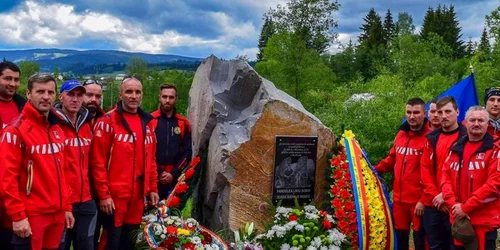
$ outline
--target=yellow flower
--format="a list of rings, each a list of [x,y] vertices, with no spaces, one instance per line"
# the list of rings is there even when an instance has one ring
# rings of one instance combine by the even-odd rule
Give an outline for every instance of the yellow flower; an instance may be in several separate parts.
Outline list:
[[[345,130],[343,134],[341,135],[346,138],[351,139],[355,137],[354,132],[353,134],[352,130]]]
[[[183,235],[188,236],[190,235],[190,231],[186,229],[178,228],[177,231],[177,235]]]

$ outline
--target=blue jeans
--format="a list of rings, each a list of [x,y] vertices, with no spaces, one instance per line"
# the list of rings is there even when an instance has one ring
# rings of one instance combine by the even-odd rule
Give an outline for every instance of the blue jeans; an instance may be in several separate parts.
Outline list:
[[[433,207],[429,207],[425,206],[424,211],[423,219],[423,223],[426,234],[428,245],[430,250],[453,250],[453,239],[451,235],[451,227],[448,214],[441,211]]]

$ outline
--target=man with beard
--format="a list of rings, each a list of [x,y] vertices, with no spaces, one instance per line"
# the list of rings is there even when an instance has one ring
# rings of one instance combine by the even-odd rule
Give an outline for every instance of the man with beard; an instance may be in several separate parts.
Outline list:
[[[496,137],[500,136],[500,88],[496,87],[492,87],[485,90],[485,98],[484,98],[486,109],[489,115],[488,128],[488,132],[495,137]]]
[[[441,124],[441,128],[435,130],[428,134],[421,162],[421,179],[424,186],[424,193],[423,204],[425,205],[423,219],[428,245],[431,250],[437,250],[450,249],[452,244],[451,235],[451,230],[448,213],[450,208],[446,205],[441,192],[442,174],[443,165],[452,146],[461,138],[466,135],[466,127],[457,122],[459,112],[456,100],[452,97],[448,96],[438,100],[436,104]]]
[[[67,229],[59,250],[70,250],[72,243],[74,249],[81,250],[93,250],[94,238],[94,230],[96,222],[97,210],[95,202],[91,196],[89,180],[89,154],[92,135],[90,124],[91,117],[89,112],[86,108],[82,107],[85,88],[76,80],[69,80],[64,82],[60,89],[59,102],[54,107],[59,117],[59,124],[64,133],[65,138],[65,177],[70,180],[69,185],[71,189],[71,193],[69,199],[72,205],[75,222],[74,229]]]
[[[97,80],[90,79],[83,82],[83,86],[85,89],[85,94],[83,98],[83,105],[89,110],[92,117],[91,124],[92,128],[96,120],[106,113],[100,106],[103,92],[102,87],[102,83]]]
[[[498,152],[498,145],[494,141],[493,136],[487,133],[488,125],[488,112],[482,106],[473,106],[467,111],[466,116],[467,135],[458,141],[453,147],[443,167],[443,176],[442,193],[447,205],[450,209],[450,215],[453,225],[453,235],[455,239],[455,250],[467,249],[496,250],[497,229],[500,225],[500,203],[498,191],[500,184],[500,172]],[[464,237],[465,227],[470,233],[469,237]],[[471,241],[472,237],[477,239]]]
[[[24,107],[26,100],[20,95],[15,92],[18,90],[20,83],[20,70],[17,65],[9,61],[0,62],[0,131],[12,120],[19,115]],[[3,201],[0,196],[0,246],[7,250],[12,249],[11,241],[12,233],[12,222],[5,212]]]
[[[423,189],[420,182],[420,163],[422,154],[426,141],[426,134],[432,130],[426,125],[425,110],[425,102],[419,98],[409,99],[406,105],[406,120],[400,127],[388,156],[379,163],[376,167],[376,171],[380,173],[394,172],[393,193],[393,197],[394,201],[393,205],[394,223],[398,245],[398,249],[405,250],[409,250],[409,238],[410,228],[414,229],[413,236],[416,250],[425,250],[425,234],[421,225],[421,218],[424,212],[424,206],[422,202]]]
[[[430,103],[428,113],[428,125],[431,130],[435,130],[441,127],[439,116],[437,110],[437,105],[436,107],[437,99],[433,99]]]
[[[155,132],[157,139],[156,160],[158,168],[159,184],[158,184],[160,199],[166,199],[169,193],[175,185],[183,169],[191,160],[192,149],[191,144],[191,129],[189,121],[184,117],[178,114],[175,107],[178,98],[176,86],[170,83],[166,83],[160,86],[160,93],[159,98],[160,104],[160,108],[156,111],[152,113],[153,119],[153,125],[155,128]]]
[[[57,249],[60,243],[65,228],[72,228],[74,223],[71,204],[69,200],[69,190],[64,173],[64,161],[65,157],[64,133],[57,124],[57,114],[51,109],[56,96],[56,81],[50,74],[40,73],[29,77],[27,85],[27,92],[28,102],[18,116],[2,131],[0,147],[0,153],[1,165],[4,170],[1,177],[2,191],[5,202],[6,210],[13,222],[13,233],[12,243],[15,249],[30,249],[34,250],[49,249]]]

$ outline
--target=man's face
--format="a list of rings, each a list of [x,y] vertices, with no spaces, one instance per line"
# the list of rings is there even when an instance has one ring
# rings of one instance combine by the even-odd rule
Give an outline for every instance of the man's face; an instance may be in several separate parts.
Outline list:
[[[43,115],[47,115],[53,104],[55,100],[56,94],[56,85],[54,81],[50,81],[46,83],[41,83],[35,82],[34,81],[32,91],[28,90],[27,93],[27,98],[30,103]]]
[[[500,96],[490,96],[486,102],[486,109],[490,116],[490,117],[494,118],[498,118],[500,115]]]
[[[83,103],[91,112],[95,112],[99,109],[102,97],[102,87],[97,84],[90,84],[85,86],[86,92],[83,97]]]
[[[439,116],[437,110],[436,103],[431,103],[429,107],[428,116],[431,123],[434,127],[439,127],[440,125],[440,121]]]
[[[412,130],[416,130],[420,129],[424,122],[425,115],[425,111],[423,106],[421,105],[408,105],[407,103],[406,108],[406,118],[409,125]]]
[[[135,111],[140,107],[142,100],[142,85],[138,80],[134,79],[130,79],[122,83],[120,91],[120,98],[125,108],[131,111]]]
[[[177,99],[176,93],[175,89],[174,89],[168,88],[170,89],[165,89],[161,90],[159,99],[162,110],[165,112],[172,111],[175,106]]]
[[[61,101],[63,108],[64,112],[71,113],[75,114],[78,113],[82,106],[84,93],[82,89],[80,88],[76,88],[71,91],[66,91],[60,94],[59,99]]]
[[[438,113],[442,127],[445,129],[449,128],[457,124],[457,118],[459,114],[458,110],[455,110],[452,103],[450,102],[445,105],[440,109],[438,109]]]
[[[487,112],[483,111],[471,111],[468,116],[466,120],[467,131],[470,138],[471,136],[475,137],[483,137],[487,131],[488,125],[488,116]]]
[[[19,87],[20,83],[19,81],[20,77],[20,76],[19,72],[15,72],[7,68],[7,69],[3,70],[0,76],[0,97],[3,99],[10,100],[14,95]]]

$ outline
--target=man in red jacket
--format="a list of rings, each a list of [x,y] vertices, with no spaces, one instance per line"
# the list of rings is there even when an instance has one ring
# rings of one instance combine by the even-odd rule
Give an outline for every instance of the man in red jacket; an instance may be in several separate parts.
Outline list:
[[[56,111],[61,118],[59,123],[65,138],[65,175],[67,180],[70,180],[69,184],[71,191],[69,199],[72,204],[73,214],[75,218],[75,225],[73,229],[67,230],[63,239],[60,249],[64,249],[69,250],[72,243],[75,249],[84,250],[93,250],[94,229],[96,224],[97,210],[95,202],[91,197],[88,171],[89,167],[89,154],[92,134],[91,133],[90,121],[92,118],[89,111],[82,106],[85,89],[77,80],[68,80],[63,83],[60,89],[59,102],[54,107]]]
[[[500,186],[500,180],[499,149],[491,135],[487,133],[488,123],[488,113],[483,107],[477,106],[473,106],[466,112],[467,135],[459,140],[453,147],[443,167],[443,182],[442,187],[443,197],[447,205],[450,209],[450,220],[452,223],[457,219],[461,219],[465,218],[469,220],[476,234],[478,246],[473,249],[486,250],[492,250],[496,249],[497,228],[500,226],[500,194],[498,190]],[[466,249],[461,246],[462,242],[455,240],[455,250]],[[472,243],[464,242],[464,245]]]
[[[428,125],[432,131],[440,128],[441,126],[436,104],[437,103],[437,99],[433,99],[430,103],[428,113]]]
[[[484,100],[487,112],[488,112],[489,116],[488,128],[488,132],[492,135],[496,137],[500,136],[500,88],[496,87],[492,87],[485,90],[485,96]]]
[[[108,215],[103,224],[106,232],[106,236],[101,237],[100,245],[105,245],[105,249],[122,250],[133,250],[136,243],[132,233],[139,228],[144,210],[144,195],[149,196],[152,204],[158,204],[157,173],[155,154],[156,142],[154,131],[149,123],[152,119],[151,115],[140,109],[143,94],[141,80],[135,77],[128,77],[123,80],[120,89],[120,101],[116,108],[106,114],[98,120],[94,128],[94,137],[91,147],[91,169],[95,187],[100,199],[100,210]]]
[[[2,132],[0,143],[0,153],[1,165],[4,169],[1,180],[7,213],[13,220],[13,234],[12,242],[15,249],[57,249],[59,245],[66,224],[67,229],[73,227],[74,219],[71,212],[71,205],[68,198],[69,189],[64,174],[64,133],[55,123],[55,114],[51,109],[56,93],[56,81],[50,74],[40,73],[30,77],[27,84],[27,93],[28,101],[20,115],[11,122]]]
[[[427,135],[427,140],[421,160],[421,179],[424,186],[424,193],[422,201],[424,205],[423,223],[429,248],[432,250],[443,249],[450,249],[452,244],[451,234],[451,230],[448,213],[449,208],[444,202],[440,188],[443,165],[453,144],[460,138],[466,135],[466,127],[457,122],[459,112],[456,100],[452,97],[443,97],[436,102],[441,124],[441,128],[433,131]]]
[[[425,102],[419,98],[413,98],[408,101],[406,105],[406,120],[400,127],[388,156],[379,163],[376,167],[376,171],[380,173],[394,172],[393,193],[393,197],[394,201],[393,206],[394,221],[398,245],[398,249],[403,250],[409,249],[409,238],[410,228],[412,227],[414,231],[413,236],[416,250],[425,250],[425,234],[421,228],[420,218],[423,214],[424,206],[421,202],[423,191],[420,181],[420,162],[426,140],[426,136],[430,129],[426,124],[425,113]]]

